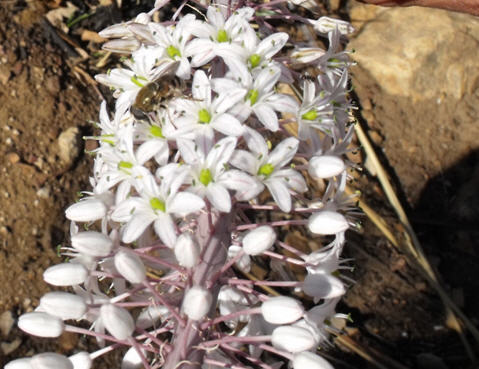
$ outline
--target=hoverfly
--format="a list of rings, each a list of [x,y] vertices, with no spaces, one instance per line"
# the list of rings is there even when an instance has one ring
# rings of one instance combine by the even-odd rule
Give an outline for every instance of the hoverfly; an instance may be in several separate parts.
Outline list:
[[[131,110],[134,116],[139,119],[144,119],[150,113],[161,107],[165,107],[165,102],[174,97],[182,96],[183,92],[183,81],[175,75],[175,74],[180,62],[173,62],[166,66],[158,78],[142,87],[138,93],[132,106]]]

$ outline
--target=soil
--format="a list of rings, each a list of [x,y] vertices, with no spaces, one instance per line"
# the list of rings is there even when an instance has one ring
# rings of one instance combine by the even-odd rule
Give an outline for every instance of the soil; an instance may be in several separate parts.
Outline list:
[[[0,195],[3,200],[0,210],[0,315],[4,312],[15,318],[35,308],[39,299],[48,289],[42,278],[43,271],[49,266],[60,261],[56,247],[68,243],[69,225],[63,214],[65,208],[75,201],[78,192],[89,188],[88,181],[92,160],[85,153],[81,137],[93,133],[89,121],[97,119],[100,96],[88,76],[96,74],[94,51],[99,45],[83,42],[76,36],[65,41],[54,34],[42,16],[56,3],[11,1],[0,5]],[[479,303],[474,297],[479,285],[479,279],[473,271],[478,259],[474,243],[478,236],[479,197],[477,190],[479,183],[478,153],[470,147],[457,147],[457,137],[449,130],[436,130],[433,135],[421,137],[421,157],[413,150],[394,141],[401,128],[393,123],[403,112],[397,109],[395,102],[382,95],[378,85],[357,91],[359,106],[373,100],[387,110],[389,118],[379,124],[359,113],[358,117],[379,149],[385,146],[387,154],[381,157],[424,245],[427,253],[453,298],[472,320],[477,323]],[[364,216],[361,232],[350,232],[345,257],[353,258],[355,267],[351,276],[355,281],[338,310],[352,315],[349,335],[366,350],[383,359],[388,357],[408,368],[456,368],[470,365],[458,336],[446,326],[444,308],[440,300],[402,249],[396,249]],[[79,349],[87,349],[90,343],[75,336],[65,335],[58,340],[37,339],[23,334],[18,328],[13,327],[0,334],[0,366],[13,359],[44,351],[58,351],[68,354]],[[376,179],[365,171],[355,175],[354,187],[361,189],[365,201],[401,236],[401,229]],[[373,364],[347,350],[336,348],[325,353],[337,368],[370,368]],[[98,30],[121,18],[127,19],[132,16],[126,6],[122,13],[110,9],[105,11],[108,17],[89,18],[88,29]],[[455,147],[463,153],[462,161],[454,162],[433,152],[434,144],[427,139]],[[427,165],[421,166],[415,164],[430,157],[436,157],[441,168],[439,175]],[[474,132],[476,121],[466,119],[468,126],[461,126],[461,132]],[[446,121],[468,112],[443,112]],[[89,57],[83,59],[75,49],[79,45],[86,50]],[[413,165],[413,174],[406,181],[397,174],[409,171]],[[357,70],[355,76],[358,85],[368,77]],[[431,122],[418,120],[423,126],[416,129],[430,129]],[[410,147],[419,144],[407,140]]]

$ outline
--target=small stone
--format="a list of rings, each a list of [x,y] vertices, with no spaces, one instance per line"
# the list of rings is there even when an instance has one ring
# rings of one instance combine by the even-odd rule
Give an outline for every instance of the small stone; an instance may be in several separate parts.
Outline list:
[[[72,165],[80,153],[81,140],[80,135],[80,131],[78,127],[71,127],[61,133],[58,139],[59,152],[59,156],[62,161],[68,166]]]
[[[8,355],[15,351],[21,344],[22,342],[20,338],[16,338],[13,342],[4,342],[0,343],[0,347],[4,355]]]
[[[0,330],[3,336],[8,336],[9,333],[14,323],[14,319],[13,315],[11,311],[6,311],[0,315]]]
[[[7,160],[12,164],[15,164],[20,161],[20,157],[17,153],[11,152],[6,155]]]
[[[50,196],[50,188],[48,187],[41,187],[36,193],[37,196],[44,199],[48,199]]]
[[[1,66],[0,69],[0,82],[2,85],[6,85],[8,82],[10,78],[11,74],[10,69],[5,66]]]

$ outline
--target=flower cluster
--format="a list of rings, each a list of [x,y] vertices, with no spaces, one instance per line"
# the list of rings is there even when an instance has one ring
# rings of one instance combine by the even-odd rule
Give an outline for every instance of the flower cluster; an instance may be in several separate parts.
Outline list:
[[[65,331],[95,336],[102,348],[94,353],[81,352],[69,357],[50,352],[9,362],[7,369],[30,368],[89,369],[93,359],[124,345],[128,347],[121,368],[184,368],[278,368],[290,360],[294,369],[332,368],[315,350],[328,342],[328,335],[336,329],[331,323],[333,317],[346,318],[334,310],[345,289],[340,256],[345,240],[345,231],[352,225],[350,199],[343,194],[349,165],[345,156],[352,136],[348,113],[352,107],[348,97],[348,55],[341,50],[340,37],[352,30],[347,23],[323,17],[316,21],[292,15],[284,3],[274,2],[234,8],[235,2],[219,2],[199,10],[205,17],[200,19],[181,6],[167,23],[153,22],[153,14],[168,2],[158,0],[156,9],[131,21],[106,28],[100,35],[111,39],[103,46],[109,50],[131,54],[122,67],[97,76],[97,81],[112,88],[116,99],[114,112],[110,113],[105,102],[101,105],[91,191],[65,211],[71,222],[71,247],[64,249],[69,261],[46,269],[43,279],[53,286],[70,287],[70,292],[57,291],[44,294],[36,311],[21,315],[18,324],[23,331],[40,337],[58,337]],[[289,37],[285,32],[275,32],[274,23],[284,18],[311,25],[330,41],[328,50],[287,45]],[[286,231],[313,238],[315,247],[307,248],[285,241]],[[88,322],[90,330],[65,321]]]

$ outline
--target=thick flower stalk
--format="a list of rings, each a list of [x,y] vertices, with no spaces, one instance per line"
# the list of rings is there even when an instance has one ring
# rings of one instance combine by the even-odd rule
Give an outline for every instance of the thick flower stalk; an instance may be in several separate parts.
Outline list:
[[[101,35],[111,39],[104,48],[130,54],[124,65],[96,78],[114,90],[115,112],[102,103],[91,193],[65,211],[71,222],[71,247],[63,248],[69,261],[49,268],[43,273],[46,283],[70,290],[46,293],[36,311],[20,316],[19,328],[35,336],[58,337],[65,331],[94,336],[102,348],[92,353],[80,352],[68,358],[55,353],[46,353],[8,363],[6,369],[31,368],[89,369],[95,359],[119,347],[129,346],[120,367],[127,369],[253,368],[274,369],[289,361],[294,369],[332,368],[330,364],[316,353],[317,347],[327,344],[329,335],[337,330],[331,322],[333,317],[346,318],[334,311],[337,303],[346,290],[348,279],[341,275],[342,263],[340,257],[347,229],[354,225],[351,199],[343,194],[349,165],[346,155],[353,134],[348,114],[352,106],[348,96],[348,54],[340,50],[340,38],[352,29],[347,23],[327,18],[314,21],[289,12],[295,5],[275,1],[262,4],[219,1],[204,8],[194,1],[197,12],[182,6],[165,23],[155,23],[151,16],[162,6],[164,15],[171,11],[167,1],[158,1],[155,9],[131,21],[104,29]],[[296,47],[286,33],[274,30],[279,19],[313,26],[329,43],[329,49]],[[287,232],[295,231],[313,240],[316,248],[306,250],[297,244],[285,242]],[[89,323],[90,329],[75,327],[74,322]]]

